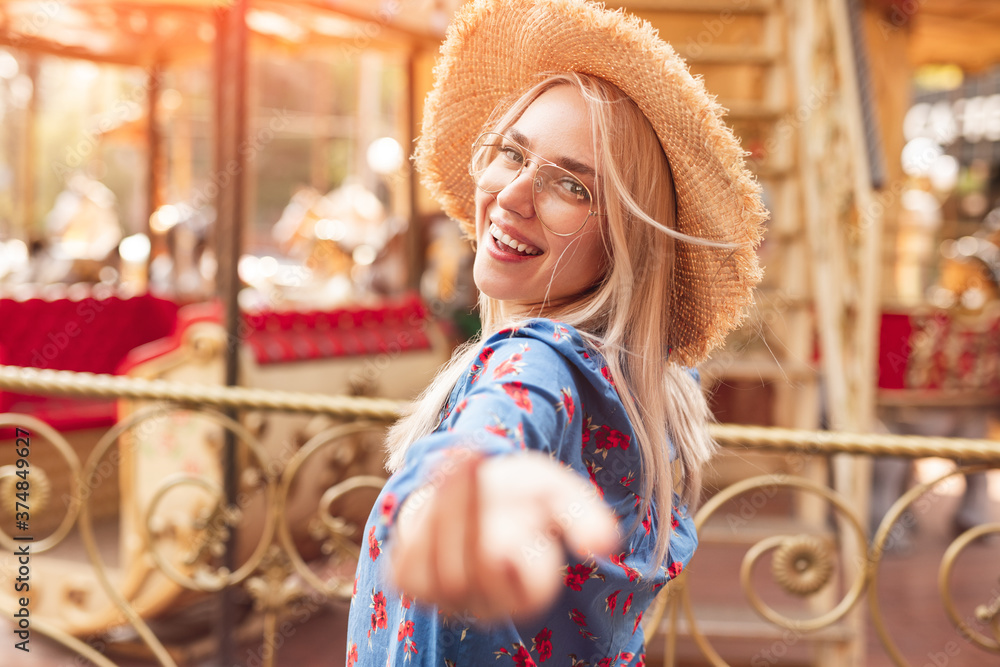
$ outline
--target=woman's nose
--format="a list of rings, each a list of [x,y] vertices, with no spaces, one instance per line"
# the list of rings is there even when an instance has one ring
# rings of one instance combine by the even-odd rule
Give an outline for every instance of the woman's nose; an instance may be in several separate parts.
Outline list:
[[[534,217],[534,192],[537,175],[537,166],[526,162],[515,178],[496,195],[496,201],[502,208],[516,213],[523,218],[529,218]]]

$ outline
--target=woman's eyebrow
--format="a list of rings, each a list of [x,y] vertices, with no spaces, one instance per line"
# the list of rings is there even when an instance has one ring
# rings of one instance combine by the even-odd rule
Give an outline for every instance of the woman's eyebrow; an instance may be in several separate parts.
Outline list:
[[[570,171],[582,175],[593,177],[595,176],[595,170],[590,166],[573,158],[567,157],[560,157],[550,162]],[[530,143],[527,137],[515,128],[511,127],[507,132],[509,137],[526,148],[529,148]]]

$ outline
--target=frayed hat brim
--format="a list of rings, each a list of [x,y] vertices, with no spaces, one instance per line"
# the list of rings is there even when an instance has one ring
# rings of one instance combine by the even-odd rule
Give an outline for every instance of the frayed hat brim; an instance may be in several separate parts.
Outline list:
[[[666,332],[672,360],[691,366],[703,360],[745,318],[761,275],[757,253],[767,215],[756,180],[746,168],[740,143],[723,120],[723,111],[668,43],[647,23],[623,11],[613,11],[583,0],[475,0],[458,10],[442,46],[433,89],[426,100],[422,131],[414,159],[424,184],[449,216],[459,221],[467,235],[475,235],[475,188],[467,169],[471,144],[499,102],[535,84],[542,73],[580,72],[607,80],[633,99],[654,128],[672,169],[677,198],[677,230],[684,234],[735,246],[727,248],[677,242],[674,272],[675,287],[669,304],[671,331]]]

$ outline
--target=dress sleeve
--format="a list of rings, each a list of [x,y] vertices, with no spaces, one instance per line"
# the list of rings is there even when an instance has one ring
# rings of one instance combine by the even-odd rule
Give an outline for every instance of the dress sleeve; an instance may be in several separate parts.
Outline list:
[[[412,492],[433,481],[449,456],[460,456],[471,449],[487,456],[512,454],[528,449],[547,453],[565,462],[574,445],[579,450],[581,432],[577,390],[578,374],[567,355],[573,354],[573,348],[564,341],[550,340],[552,334],[529,326],[518,330],[503,332],[488,339],[444,410],[442,422],[435,432],[414,442],[407,452],[403,467],[389,479],[382,494],[383,521],[391,524],[400,505]]]

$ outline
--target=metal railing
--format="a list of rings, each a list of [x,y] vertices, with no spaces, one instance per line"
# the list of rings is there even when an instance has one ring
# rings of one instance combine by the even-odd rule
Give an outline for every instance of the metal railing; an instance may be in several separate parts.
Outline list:
[[[153,575],[180,591],[210,594],[227,587],[242,587],[252,599],[262,621],[261,665],[274,665],[279,622],[293,605],[312,595],[327,600],[351,598],[354,569],[319,573],[301,553],[285,515],[290,492],[310,458],[331,447],[341,461],[354,461],[363,455],[357,436],[381,428],[399,415],[401,404],[389,400],[311,395],[241,388],[210,387],[86,374],[0,366],[0,389],[17,392],[157,401],[124,417],[102,436],[84,462],[61,433],[30,415],[0,414],[0,426],[19,428],[51,443],[69,468],[72,492],[65,496],[66,513],[48,536],[29,544],[32,558],[51,550],[76,526],[94,575],[113,610],[102,617],[107,626],[131,625],[158,664],[173,667],[185,658],[159,640],[146,620],[156,605],[145,600]],[[735,482],[716,493],[698,511],[695,521],[701,531],[739,496],[782,488],[816,496],[840,516],[838,527],[854,534],[852,540],[830,542],[807,532],[765,535],[748,548],[739,571],[745,597],[764,621],[802,635],[824,631],[858,609],[867,594],[868,610],[880,640],[896,665],[909,665],[886,626],[876,591],[883,556],[894,524],[922,495],[946,478],[968,471],[1000,467],[1000,443],[991,441],[841,433],[713,424],[712,434],[726,450],[782,452],[804,457],[830,457],[838,454],[949,458],[967,465],[907,491],[892,507],[870,540],[854,501],[808,476],[777,472]],[[243,507],[227,507],[219,478],[182,472],[164,476],[152,491],[137,523],[142,545],[141,570],[115,585],[100,551],[89,506],[92,489],[108,477],[99,470],[114,445],[151,422],[178,412],[197,415],[217,428],[233,432],[241,446],[243,472],[253,471],[253,484],[266,509],[258,540],[240,566],[232,572],[218,565],[219,548],[241,521]],[[287,459],[275,467],[253,431],[215,410],[221,408],[306,413],[348,421],[315,434]],[[1000,522],[976,527],[956,537],[941,560],[938,579],[946,611],[956,629],[983,652],[984,660],[1000,654],[1000,593],[994,587],[975,612],[986,633],[975,629],[956,609],[949,587],[958,557],[973,541],[1000,530]],[[340,480],[321,495],[311,531],[329,562],[352,563],[358,555],[357,526],[330,511],[331,505],[359,490],[377,491],[384,479],[370,475],[352,475]],[[688,634],[711,664],[726,664],[702,631],[689,598],[685,573],[659,596],[643,622],[649,638],[663,631],[669,664],[680,634]],[[836,579],[838,557],[854,559],[840,587],[844,594],[827,609],[809,618],[789,617],[768,605],[756,591],[751,575],[757,561],[771,551],[773,580],[786,592],[805,598],[829,589]],[[32,514],[42,511],[53,495],[44,487],[44,470],[31,462],[0,467],[0,497],[15,496],[18,481],[32,480],[41,486],[30,492]],[[177,526],[164,527],[158,513],[170,495],[182,488],[198,489],[208,500],[179,539]],[[30,627],[102,667],[115,665],[107,656],[75,635],[85,634],[39,615],[31,615]],[[25,541],[0,526],[0,543],[10,555],[25,547]],[[18,623],[16,598],[3,616]],[[0,577],[13,582],[17,563]],[[841,548],[853,542],[856,552],[853,557]]]

